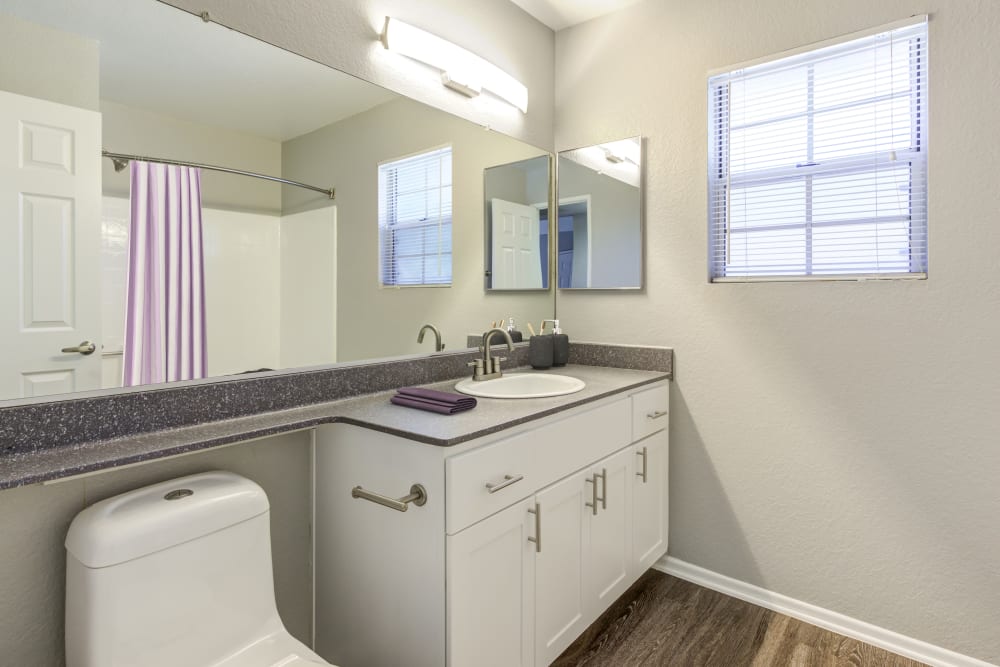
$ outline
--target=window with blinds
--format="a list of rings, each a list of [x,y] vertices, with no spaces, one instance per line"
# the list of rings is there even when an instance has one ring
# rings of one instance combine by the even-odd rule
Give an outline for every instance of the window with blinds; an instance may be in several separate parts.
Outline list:
[[[432,286],[450,285],[452,280],[452,152],[450,146],[379,164],[378,181],[379,213],[378,219],[380,252],[379,257],[380,282],[384,286]]]
[[[776,279],[890,277],[927,277],[927,24],[926,17],[874,34],[714,76],[709,78],[709,178],[710,270],[712,281]]]

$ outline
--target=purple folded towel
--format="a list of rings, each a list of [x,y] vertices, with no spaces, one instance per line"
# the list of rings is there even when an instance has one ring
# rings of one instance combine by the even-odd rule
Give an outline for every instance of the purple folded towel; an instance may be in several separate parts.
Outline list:
[[[452,414],[474,408],[478,402],[472,397],[429,389],[406,387],[398,390],[396,395],[389,399],[394,404],[435,412],[441,414]]]

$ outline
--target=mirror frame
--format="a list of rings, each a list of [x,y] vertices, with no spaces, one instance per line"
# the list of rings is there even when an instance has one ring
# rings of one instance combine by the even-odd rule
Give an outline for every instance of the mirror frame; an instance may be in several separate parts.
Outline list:
[[[556,153],[555,178],[554,191],[550,197],[553,202],[550,206],[559,207],[559,159],[563,154],[616,141],[635,139],[639,146],[639,238],[640,247],[639,258],[639,284],[635,286],[611,287],[558,287],[558,273],[550,284],[555,286],[558,292],[574,292],[578,293],[595,292],[627,292],[644,293],[646,288],[646,209],[645,205],[646,191],[646,137],[640,134],[622,138],[574,148],[561,150]],[[554,245],[553,259],[554,267],[558,269],[558,241]],[[554,217],[557,225],[558,216],[550,216],[550,235]]]

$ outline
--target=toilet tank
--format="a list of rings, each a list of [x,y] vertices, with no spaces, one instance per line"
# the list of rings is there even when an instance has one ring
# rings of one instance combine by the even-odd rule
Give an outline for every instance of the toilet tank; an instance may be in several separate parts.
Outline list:
[[[274,601],[267,496],[257,484],[237,475],[222,471],[198,474],[138,489],[97,503],[78,514],[67,533],[66,654],[68,667],[87,667],[209,665],[246,646],[250,642],[283,628]]]

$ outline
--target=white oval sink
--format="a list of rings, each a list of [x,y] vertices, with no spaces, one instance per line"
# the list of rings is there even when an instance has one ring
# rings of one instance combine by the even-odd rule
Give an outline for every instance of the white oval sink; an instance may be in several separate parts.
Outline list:
[[[467,378],[457,383],[455,389],[459,392],[474,396],[487,398],[520,399],[559,396],[578,392],[586,386],[584,381],[564,375],[528,372],[508,374],[496,379],[477,381]]]

